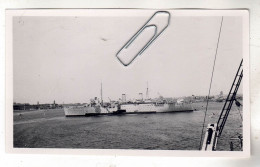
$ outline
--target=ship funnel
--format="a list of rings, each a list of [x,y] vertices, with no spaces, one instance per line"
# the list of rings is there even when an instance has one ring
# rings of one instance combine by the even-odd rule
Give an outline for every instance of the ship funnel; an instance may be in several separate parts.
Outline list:
[[[143,94],[141,93],[139,93],[139,100],[143,100]]]
[[[122,94],[122,102],[126,102],[126,94]]]

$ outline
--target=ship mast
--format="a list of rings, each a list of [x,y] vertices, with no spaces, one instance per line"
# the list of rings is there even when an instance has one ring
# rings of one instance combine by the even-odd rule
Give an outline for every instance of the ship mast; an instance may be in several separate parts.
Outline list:
[[[102,81],[101,83],[101,104],[103,107],[103,100],[102,87]]]
[[[147,86],[146,95],[146,99],[149,99],[149,94],[148,83],[147,81]]]

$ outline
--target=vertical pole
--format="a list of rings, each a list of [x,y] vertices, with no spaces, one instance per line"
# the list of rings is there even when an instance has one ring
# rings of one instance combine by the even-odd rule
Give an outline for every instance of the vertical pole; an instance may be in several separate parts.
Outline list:
[[[101,104],[103,107],[103,100],[102,87],[102,81],[101,83]]]
[[[202,145],[202,140],[203,134],[205,123],[207,113],[208,105],[209,98],[211,91],[211,87],[213,79],[214,70],[215,68],[215,64],[217,56],[219,44],[220,38],[222,27],[223,19],[223,15],[221,18],[221,22],[219,32],[217,43],[217,47],[216,48],[214,61],[213,66],[211,77],[209,89],[207,99],[206,107],[206,111],[204,113],[204,118],[202,128],[200,142],[199,150],[201,149]]]
[[[147,82],[147,86],[146,95],[146,99],[149,99],[149,94],[148,81]]]

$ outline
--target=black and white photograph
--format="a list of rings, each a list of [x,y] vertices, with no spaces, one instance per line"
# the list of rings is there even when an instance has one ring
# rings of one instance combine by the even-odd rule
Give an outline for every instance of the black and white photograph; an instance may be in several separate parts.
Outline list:
[[[225,153],[236,156],[243,155],[250,152],[249,75],[248,34],[248,12],[241,10],[179,10],[169,9],[165,10],[145,9],[93,9],[71,10],[45,10],[9,10],[6,17],[8,29],[7,39],[8,45],[8,68],[10,85],[8,89],[9,95],[9,105],[7,127],[11,129],[8,133],[10,147],[15,150],[24,149],[49,149],[103,150],[166,151],[174,152],[183,151],[192,151],[196,154],[211,155],[215,153]]]

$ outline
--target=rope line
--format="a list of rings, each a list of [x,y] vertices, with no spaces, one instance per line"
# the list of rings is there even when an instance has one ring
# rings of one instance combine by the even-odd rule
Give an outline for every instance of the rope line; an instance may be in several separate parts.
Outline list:
[[[236,109],[239,111],[239,114],[242,121],[243,121],[243,119],[242,115],[240,111],[240,108]]]
[[[219,41],[222,27],[223,17],[222,15],[221,22],[218,38],[217,45],[215,55],[213,67],[211,77],[210,85],[208,95],[207,97],[206,110],[204,114],[204,118],[203,123],[201,134],[200,142],[200,146],[199,151],[201,148],[203,133],[205,125],[205,121],[207,113],[208,105],[209,98],[211,90],[211,88],[213,77],[215,66],[216,58],[218,50]]]
[[[239,113],[242,121],[243,121],[243,119],[242,115],[240,111],[240,106],[244,106],[238,101],[237,100],[236,98],[235,100],[236,104],[238,108]]]
[[[240,109],[238,109],[242,122],[243,120],[243,119],[242,115],[240,111]]]

